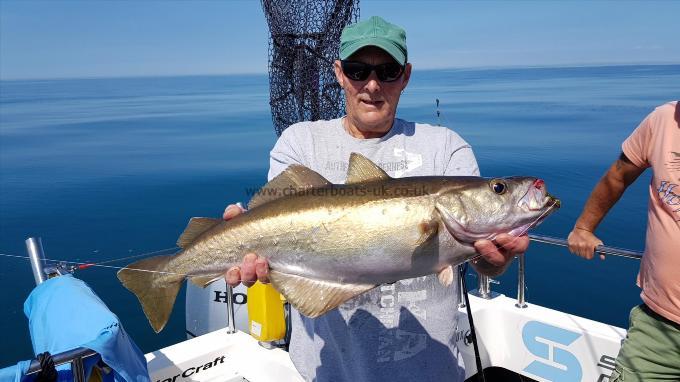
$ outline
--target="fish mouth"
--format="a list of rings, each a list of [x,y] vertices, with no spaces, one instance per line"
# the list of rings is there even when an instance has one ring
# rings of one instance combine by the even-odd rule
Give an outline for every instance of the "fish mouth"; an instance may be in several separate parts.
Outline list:
[[[536,179],[533,183],[529,188],[525,194],[518,202],[518,207],[526,209],[530,211],[538,211],[543,209],[550,201],[555,199],[547,193],[544,181],[540,179]]]
[[[553,212],[561,207],[561,201],[548,193],[545,189],[543,181],[539,179],[537,179],[532,186],[520,200],[518,203],[518,207],[525,208],[530,211],[541,211],[541,214],[533,221],[515,228],[507,233],[514,236],[519,236],[526,233],[529,230],[537,226]]]

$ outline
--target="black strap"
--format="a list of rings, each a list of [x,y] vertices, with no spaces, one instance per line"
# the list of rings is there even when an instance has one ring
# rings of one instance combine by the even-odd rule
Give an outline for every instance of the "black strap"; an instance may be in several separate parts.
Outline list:
[[[470,327],[470,335],[474,350],[475,354],[475,358],[477,370],[477,377],[479,381],[486,382],[484,371],[482,366],[480,354],[477,341],[473,318],[470,306],[465,276],[467,272],[468,264],[467,262],[463,265],[459,266],[459,276],[461,279],[462,287],[464,292],[464,296],[468,318]]]
[[[35,382],[56,382],[58,374],[55,368],[54,362],[50,353],[45,351],[44,353],[38,354],[36,358],[40,362],[41,370],[36,374]]]

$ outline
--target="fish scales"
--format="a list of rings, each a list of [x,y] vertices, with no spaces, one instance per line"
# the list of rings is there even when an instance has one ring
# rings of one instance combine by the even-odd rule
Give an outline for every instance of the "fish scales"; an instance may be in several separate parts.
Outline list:
[[[487,179],[476,177],[420,177],[393,179],[369,160],[357,154],[351,154],[347,185],[332,185],[319,175],[302,166],[292,166],[270,182],[251,201],[249,211],[229,221],[193,217],[177,243],[184,250],[176,255],[140,260],[117,274],[125,286],[137,295],[152,326],[158,332],[167,321],[178,290],[186,276],[199,285],[205,285],[222,277],[225,271],[240,262],[245,254],[253,252],[267,259],[273,285],[302,313],[314,317],[324,313],[341,303],[380,284],[445,271],[475,255],[473,241],[492,238],[499,233],[525,231],[537,224],[560,203],[546,192],[542,179],[525,177]],[[296,195],[283,195],[282,190],[298,190]],[[139,272],[138,270],[166,272]]]

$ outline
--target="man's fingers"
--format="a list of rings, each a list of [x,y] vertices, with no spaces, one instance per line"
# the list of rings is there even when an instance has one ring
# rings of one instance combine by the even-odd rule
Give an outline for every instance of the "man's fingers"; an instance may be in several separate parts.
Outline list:
[[[229,220],[246,211],[239,205],[241,204],[231,204],[225,208],[223,215],[223,219],[225,220]]]
[[[476,250],[485,260],[493,265],[499,266],[505,264],[505,257],[499,251],[496,245],[492,242],[488,240],[480,240],[476,242],[475,241],[474,246]]]
[[[226,272],[225,279],[228,285],[232,286],[233,287],[237,286],[240,282],[241,277],[240,276],[240,271],[239,267],[232,267]]]
[[[255,270],[258,281],[262,283],[269,283],[269,270],[268,263],[265,259],[261,258],[258,258],[255,263]]]
[[[594,253],[591,249],[587,248],[585,248],[581,250],[581,254],[580,256],[586,259],[591,260],[593,257]]]
[[[593,257],[595,253],[596,248],[603,245],[605,244],[600,240],[598,239],[595,243],[593,249]],[[605,255],[601,254],[599,256],[601,260],[605,260]]]
[[[579,229],[574,229],[569,235],[567,240],[568,242],[568,247],[570,252],[577,255],[582,258],[590,260],[594,257],[594,253],[597,247],[604,243],[591,232]]]
[[[528,248],[529,244],[529,237],[526,235],[516,236],[518,237],[507,234],[499,234],[495,240],[498,246],[505,250],[513,255],[518,254],[525,253]]]
[[[583,252],[586,256],[581,256],[589,260],[593,259],[595,254],[595,250],[598,249],[596,248],[604,243],[598,239],[582,243]],[[601,258],[603,258],[602,255]]]
[[[241,266],[241,281],[245,286],[249,287],[253,285],[257,279],[255,265],[257,259],[257,255],[250,253],[244,257]]]
[[[245,255],[241,264],[240,267],[233,267],[228,270],[225,275],[225,279],[228,284],[232,286],[236,286],[240,283],[248,287],[252,286],[259,278],[268,283],[268,266],[266,260],[262,259],[259,259],[257,255],[253,253],[250,253]],[[266,268],[262,269],[262,261],[265,267]]]

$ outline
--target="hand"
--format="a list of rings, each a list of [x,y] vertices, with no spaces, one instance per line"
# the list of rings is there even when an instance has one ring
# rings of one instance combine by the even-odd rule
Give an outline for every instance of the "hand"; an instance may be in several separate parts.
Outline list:
[[[496,277],[503,273],[515,256],[525,253],[529,245],[529,239],[527,235],[522,235],[517,237],[507,234],[499,234],[493,242],[489,240],[480,240],[474,243],[475,248],[480,256],[479,260],[471,262],[476,271],[487,276]]]
[[[568,236],[568,245],[570,252],[588,260],[593,259],[595,248],[603,244],[603,242],[591,232],[585,229],[575,227]],[[603,261],[606,257],[602,255],[600,257]]]
[[[517,237],[507,234],[499,234],[495,239],[495,243],[489,240],[480,240],[474,243],[475,249],[481,256],[485,260],[490,264],[499,267],[504,267],[513,260],[513,258],[517,255],[525,253],[529,245],[529,239],[527,235],[522,235]]]
[[[268,273],[269,267],[266,259],[258,257],[255,253],[250,253],[245,255],[240,266],[230,268],[225,274],[225,280],[227,284],[233,287],[241,283],[248,287],[252,286],[257,281],[264,283],[269,283]],[[224,210],[223,217],[224,220],[229,220],[245,212],[245,209],[238,204],[231,204]]]

